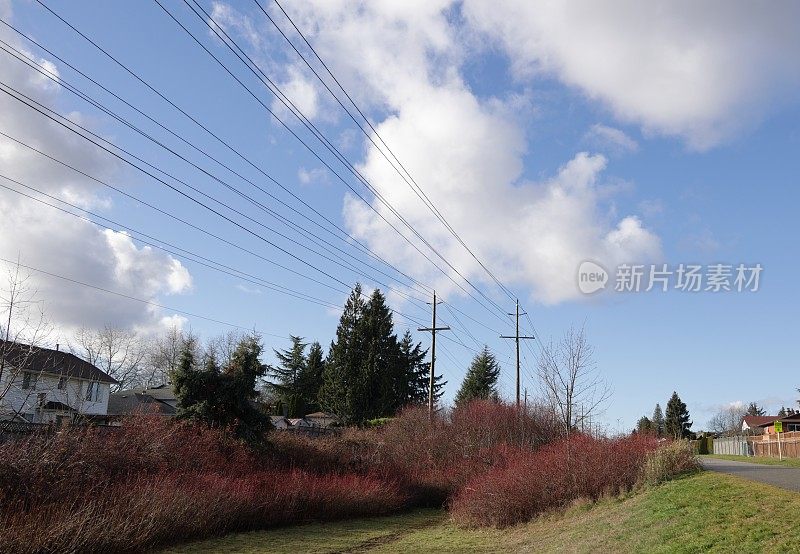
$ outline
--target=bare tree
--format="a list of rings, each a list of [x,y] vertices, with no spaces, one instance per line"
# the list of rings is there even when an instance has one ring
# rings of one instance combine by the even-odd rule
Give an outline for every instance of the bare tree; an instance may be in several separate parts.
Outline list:
[[[206,345],[204,355],[209,356],[213,355],[216,360],[221,366],[225,366],[232,358],[234,352],[239,344],[246,335],[243,331],[229,330],[209,339]]]
[[[611,395],[611,391],[599,372],[593,357],[593,349],[586,339],[585,331],[583,327],[579,329],[571,328],[557,344],[552,342],[543,346],[537,362],[537,372],[545,401],[551,408],[567,433],[577,429],[591,429],[592,418],[600,412]]]
[[[2,341],[0,348],[0,415],[5,414],[12,420],[19,416],[22,410],[29,405],[30,397],[37,392],[35,384],[41,376],[31,371],[30,360],[37,351],[37,347],[47,341],[54,329],[45,316],[42,302],[38,300],[38,291],[33,287],[30,274],[21,274],[19,262],[8,269],[5,285],[0,293],[0,306],[2,317],[0,324],[0,337]],[[33,381],[34,386],[22,387],[20,382],[24,380],[27,373],[28,384]],[[9,396],[13,390],[17,397],[12,400]]]
[[[716,433],[725,434],[734,434],[741,431],[742,420],[747,413],[747,408],[739,405],[730,405],[719,410],[709,421],[709,428]]]
[[[117,389],[123,389],[142,384],[142,380],[147,374],[147,351],[141,338],[132,330],[118,328],[106,325],[103,329],[97,330],[82,328],[75,334],[75,344],[69,345],[72,353],[84,359],[102,370],[118,382]]]
[[[178,367],[182,350],[187,340],[192,337],[192,333],[186,333],[177,327],[172,327],[150,341],[147,346],[148,353],[147,358],[147,369],[143,372],[142,379],[144,386],[155,386],[168,383],[173,373]]]

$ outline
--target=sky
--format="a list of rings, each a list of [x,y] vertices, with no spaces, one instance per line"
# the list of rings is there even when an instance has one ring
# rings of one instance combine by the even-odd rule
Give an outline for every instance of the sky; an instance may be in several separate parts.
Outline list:
[[[0,257],[26,265],[41,305],[63,338],[82,326],[115,325],[153,334],[175,325],[208,336],[236,327],[261,331],[268,350],[286,347],[290,333],[329,344],[350,285],[386,291],[399,334],[409,328],[426,347],[431,339],[416,328],[430,323],[430,291],[442,298],[438,323],[452,327],[438,342],[437,367],[449,381],[444,399],[452,399],[475,351],[487,343],[502,364],[501,392],[510,400],[514,389],[513,343],[498,336],[512,334],[515,297],[525,311],[520,331],[538,338],[523,344],[523,388],[536,398],[535,359],[542,345],[557,340],[571,327],[584,327],[598,370],[614,391],[598,421],[614,432],[628,429],[676,390],[687,404],[698,430],[723,405],[756,401],[771,412],[797,401],[797,283],[800,60],[800,8],[794,3],[654,2],[396,1],[316,1],[270,2],[136,2],[0,0],[1,25],[0,62]],[[695,265],[705,279],[696,292],[677,287],[680,269]],[[604,287],[590,293],[579,282],[585,268],[605,277]],[[665,282],[646,292],[651,267],[669,272]],[[640,291],[623,275],[643,269]],[[716,287],[707,279],[717,266]]]

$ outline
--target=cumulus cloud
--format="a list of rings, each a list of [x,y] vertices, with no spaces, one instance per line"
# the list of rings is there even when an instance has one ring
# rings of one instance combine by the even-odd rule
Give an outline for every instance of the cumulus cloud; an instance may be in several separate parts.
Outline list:
[[[189,291],[192,281],[189,272],[178,260],[148,247],[138,247],[128,235],[108,230],[57,211],[5,190],[0,190],[0,256],[10,260],[20,259],[21,263],[94,285],[151,301],[161,294],[174,294]],[[63,330],[84,326],[97,327],[107,324],[145,328],[181,321],[181,317],[168,315],[153,306],[126,300],[35,272],[31,276],[31,285],[35,288],[49,318]],[[6,95],[0,97],[0,127],[3,131],[88,173],[105,179],[120,170],[110,158],[59,126],[51,123]],[[0,172],[9,177],[79,205],[96,209],[110,208],[110,201],[95,183],[44,158],[4,137],[0,138]],[[0,79],[46,105],[58,105],[61,92],[59,87],[6,56],[0,59]],[[6,19],[11,16],[10,5],[0,1],[0,10]],[[14,37],[0,29],[4,40],[19,46]],[[0,178],[0,184],[17,189],[21,188]],[[74,119],[82,120],[81,114],[71,114]]]
[[[621,120],[640,124],[646,131],[683,137],[691,148],[705,149],[718,144],[762,118],[774,105],[794,98],[800,81],[800,65],[790,53],[800,50],[800,5],[786,0],[765,4],[717,0],[708,2],[615,0],[608,2],[585,0],[576,2],[509,0],[464,0],[463,12],[470,25],[495,41],[507,53],[519,78],[526,79],[546,72],[609,107]]]
[[[605,156],[579,152],[548,179],[530,181],[522,175],[526,141],[518,119],[519,108],[532,109],[528,95],[481,99],[470,90],[460,72],[467,51],[449,16],[453,3],[445,1],[392,3],[292,2],[292,15],[359,102],[388,114],[375,128],[421,184],[430,199],[476,253],[502,280],[530,289],[537,300],[550,303],[578,297],[574,276],[580,261],[589,258],[612,264],[624,261],[653,259],[660,254],[660,241],[634,213],[615,219],[605,203],[616,189],[603,175],[607,162]],[[359,169],[403,217],[469,280],[489,282],[483,270],[434,217],[373,145],[369,143]],[[459,292],[457,287],[422,257],[369,207],[353,196],[346,195],[343,211],[348,230],[385,258],[446,294]],[[384,205],[376,201],[372,206],[388,220],[403,228]]]

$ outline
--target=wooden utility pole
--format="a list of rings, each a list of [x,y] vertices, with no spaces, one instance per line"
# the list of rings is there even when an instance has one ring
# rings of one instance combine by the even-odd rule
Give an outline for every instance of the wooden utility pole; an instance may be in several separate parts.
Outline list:
[[[520,315],[525,315],[525,312],[520,313],[519,302],[517,298],[516,303],[516,310],[515,314],[511,313],[507,315],[516,315],[516,331],[514,336],[502,336],[499,338],[510,339],[514,339],[516,344],[516,405],[518,410],[520,407],[520,339],[534,339],[534,336],[520,336],[519,321]]]
[[[436,335],[437,331],[451,330],[449,326],[441,327],[436,327],[436,316],[437,302],[435,289],[433,292],[432,313],[432,323],[431,327],[425,328],[418,328],[418,331],[431,331],[431,357],[429,377],[428,405],[430,418],[433,418],[434,410],[434,394],[435,372],[436,348]]]

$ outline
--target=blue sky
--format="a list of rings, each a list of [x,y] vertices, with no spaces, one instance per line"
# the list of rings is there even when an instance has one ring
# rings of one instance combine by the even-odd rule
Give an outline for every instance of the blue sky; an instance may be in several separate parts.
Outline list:
[[[798,365],[794,350],[797,260],[798,90],[800,67],[784,55],[798,46],[796,7],[778,2],[768,14],[715,2],[699,8],[664,7],[658,16],[620,1],[529,10],[525,2],[502,1],[491,11],[484,2],[393,3],[302,2],[286,7],[404,165],[481,260],[519,297],[544,341],[558,337],[572,325],[585,325],[598,367],[615,391],[601,420],[613,429],[627,428],[677,389],[700,428],[720,405],[757,401],[772,411],[794,402]],[[322,214],[484,325],[440,308],[441,319],[456,330],[442,345],[437,364],[449,380],[447,398],[454,394],[474,349],[485,342],[498,353],[504,368],[502,391],[512,394],[511,346],[492,331],[512,332],[511,323],[482,308],[422,258],[358,200],[153,3],[124,4],[88,1],[45,3]],[[262,331],[268,348],[285,346],[289,332],[328,344],[336,330],[336,312],[144,247],[141,243],[2,192],[3,257],[168,306]],[[258,223],[297,237],[259,209],[94,108],[0,52],[0,79],[81,123],[107,139],[253,218],[243,224],[312,263],[305,266],[57,127],[3,94],[0,128],[240,246],[341,289],[321,272],[371,288],[377,284],[273,234]],[[511,312],[513,303],[418,201],[250,2],[200,3],[410,223],[490,298]],[[339,306],[346,296],[208,237],[0,140],[0,172],[178,246]],[[305,214],[307,210],[93,48],[35,2],[0,3],[1,17],[133,104]],[[758,292],[665,292],[582,295],[575,284],[578,263],[588,258],[613,269],[618,263],[762,264]],[[64,334],[82,325],[113,324],[153,332],[175,321],[208,337],[224,329],[218,324],[127,301],[36,274],[44,305]],[[38,61],[199,164],[299,223],[304,221],[191,150],[32,45],[3,28],[0,38],[36,56]],[[163,3],[271,107],[276,101],[181,2]],[[390,293],[394,308],[427,324],[429,317],[422,308]],[[535,395],[534,344],[525,351],[525,386]],[[314,141],[290,114],[278,111],[297,134]],[[326,153],[325,158],[359,191],[360,184]],[[418,325],[398,317],[398,332]],[[653,23],[650,34],[637,31],[641,20]],[[268,11],[289,32],[274,3]]]

